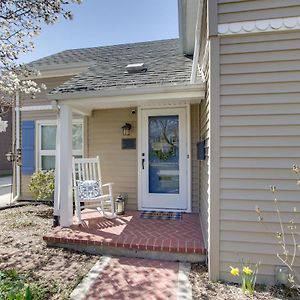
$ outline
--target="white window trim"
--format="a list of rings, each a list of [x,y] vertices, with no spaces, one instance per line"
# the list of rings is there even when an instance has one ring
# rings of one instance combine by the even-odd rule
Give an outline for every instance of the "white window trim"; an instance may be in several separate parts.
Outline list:
[[[36,123],[35,145],[35,171],[40,171],[42,163],[41,159],[43,155],[55,155],[55,150],[41,150],[41,128],[42,126],[53,125],[57,125],[57,120],[38,120],[34,123]],[[72,155],[80,156],[84,157],[85,149],[85,129],[84,120],[82,119],[73,119],[72,124],[81,124],[82,126],[82,150],[73,150]]]

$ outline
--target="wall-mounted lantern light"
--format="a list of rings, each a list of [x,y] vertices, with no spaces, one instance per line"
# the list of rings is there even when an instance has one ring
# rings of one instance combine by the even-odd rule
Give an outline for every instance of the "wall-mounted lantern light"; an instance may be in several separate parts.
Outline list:
[[[7,161],[9,162],[13,162],[14,160],[14,154],[11,152],[9,152],[5,154],[6,156]]]
[[[11,151],[6,154],[5,153],[7,161],[12,162],[16,162],[17,165],[20,166],[22,165],[22,150],[20,149],[16,149],[16,153],[12,152]]]
[[[130,135],[130,131],[132,127],[132,125],[128,123],[125,123],[124,127],[123,125],[122,128],[123,134],[124,136],[128,136]]]

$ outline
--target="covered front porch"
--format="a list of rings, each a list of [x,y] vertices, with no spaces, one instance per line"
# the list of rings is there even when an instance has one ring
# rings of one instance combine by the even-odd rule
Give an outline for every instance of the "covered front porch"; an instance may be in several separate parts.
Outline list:
[[[199,105],[204,96],[204,90],[203,85],[197,85],[172,86],[157,89],[153,88],[136,93],[136,89],[123,91],[118,94],[81,94],[61,96],[57,101],[58,109],[58,124],[56,148],[56,181],[54,214],[59,218],[61,227],[71,227],[73,218],[72,154],[72,121],[79,116],[83,116],[84,157],[100,157],[103,182],[114,182],[114,197],[121,193],[127,195],[127,209],[140,210],[160,210],[189,212],[199,212],[199,165],[196,146],[200,138],[199,133],[200,122]],[[155,175],[162,181],[168,182],[163,190],[156,186],[152,190],[150,186],[157,179],[151,180],[150,157],[148,151],[149,138],[144,137],[150,132],[147,123],[152,117],[161,122],[160,118],[167,118],[176,125],[172,130],[173,134],[168,137],[172,144],[172,159],[156,156],[156,160],[160,160],[166,165],[177,164],[177,169],[170,169],[158,170]],[[127,122],[132,125],[131,135],[124,138],[121,128]],[[123,140],[128,141],[128,137],[133,140],[135,146],[129,149],[123,148]],[[154,136],[154,142],[160,146],[161,141]]]
[[[100,213],[92,210],[86,210],[83,214],[83,224],[77,225],[75,219],[73,224],[68,228],[57,227],[45,235],[44,239],[49,246],[62,247],[94,254],[106,254],[147,258],[164,259],[178,261],[185,261],[196,262],[205,261],[206,255],[206,250],[202,234],[200,220],[198,214],[189,214],[183,213],[181,219],[177,220],[162,220],[142,219],[139,211],[128,211],[125,215],[119,216],[115,219],[107,219],[100,215]]]
[[[200,221],[199,210],[199,200],[200,172],[197,157],[197,143],[200,138],[199,132],[200,124],[200,103],[204,96],[203,86],[193,85],[165,88],[159,93],[153,90],[145,91],[145,94],[125,95],[127,94],[95,97],[88,99],[59,99],[58,104],[59,108],[58,119],[56,168],[55,214],[60,219],[60,225],[44,236],[48,245],[68,248],[98,254],[108,254],[185,261],[204,261],[206,257],[206,245],[201,227],[207,220]],[[83,223],[79,225],[73,211],[72,190],[72,127],[73,115],[84,115],[84,157],[100,157],[103,183],[113,182],[114,199],[119,193],[127,195],[126,214],[115,219],[106,219],[97,211],[85,210],[82,214]],[[175,123],[179,126],[175,130],[176,136],[172,139],[179,151],[178,157],[178,171],[168,170],[160,171],[159,175],[162,180],[175,180],[177,184],[165,185],[169,192],[163,193],[149,191],[149,166],[148,139],[143,139],[150,129],[144,125],[153,117],[176,118]],[[144,219],[140,217],[141,210],[148,210],[181,212],[180,220],[170,220]],[[122,149],[122,138],[134,139],[137,146],[132,149]],[[121,128],[126,122],[132,125],[130,136],[123,136]],[[173,163],[175,162],[164,159],[163,163]]]

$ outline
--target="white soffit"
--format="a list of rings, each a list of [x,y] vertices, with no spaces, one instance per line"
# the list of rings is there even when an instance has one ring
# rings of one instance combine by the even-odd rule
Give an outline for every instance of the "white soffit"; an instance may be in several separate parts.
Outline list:
[[[266,32],[288,31],[293,30],[300,30],[300,16],[296,17],[282,18],[270,19],[258,20],[239,22],[219,24],[218,27],[218,31],[219,35],[247,34],[251,33]]]

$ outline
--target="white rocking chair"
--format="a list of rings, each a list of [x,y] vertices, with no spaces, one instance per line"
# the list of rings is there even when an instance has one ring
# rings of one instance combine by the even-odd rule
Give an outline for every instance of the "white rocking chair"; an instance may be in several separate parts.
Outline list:
[[[96,208],[100,212],[102,212],[104,217],[111,219],[116,217],[114,206],[114,201],[113,197],[112,188],[113,183],[102,184],[101,172],[100,165],[100,160],[98,156],[95,158],[73,158],[73,184],[75,196],[75,206],[77,219],[79,224],[82,223],[81,213],[81,209],[86,208]],[[85,182],[93,180],[91,181],[97,181],[97,188],[99,188],[98,195],[97,197],[89,198],[83,197],[79,192],[79,184]],[[103,188],[108,188],[108,193],[104,195]]]

